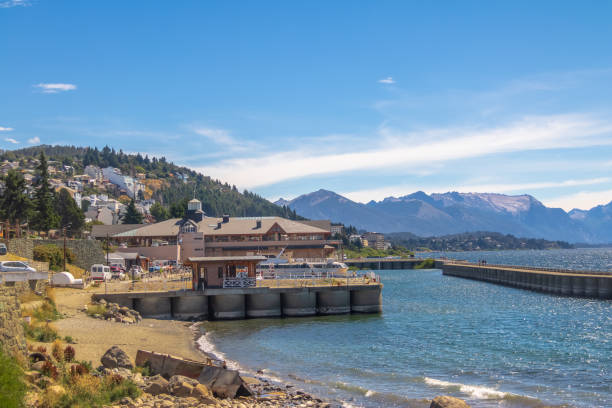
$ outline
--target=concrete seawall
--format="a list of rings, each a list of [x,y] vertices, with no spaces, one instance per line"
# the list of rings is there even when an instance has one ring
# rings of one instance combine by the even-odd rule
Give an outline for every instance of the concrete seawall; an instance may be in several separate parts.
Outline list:
[[[445,275],[477,280],[530,290],[567,296],[607,299],[612,299],[612,273],[598,272],[565,271],[541,268],[533,268],[517,266],[495,265],[481,265],[466,263],[445,262],[440,267]]]
[[[373,284],[369,285],[326,286],[295,288],[270,288],[208,289],[201,291],[139,292],[104,294],[95,294],[91,297],[95,300],[104,299],[108,301],[135,308],[142,316],[160,318],[225,320],[266,317],[290,317],[358,313],[382,313],[382,284]]]

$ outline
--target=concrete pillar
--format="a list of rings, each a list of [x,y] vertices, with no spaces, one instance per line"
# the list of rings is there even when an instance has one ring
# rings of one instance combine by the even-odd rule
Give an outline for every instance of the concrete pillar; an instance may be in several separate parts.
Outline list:
[[[244,319],[246,315],[245,308],[245,295],[241,294],[229,294],[227,295],[213,295],[209,296],[209,316],[214,319],[221,320]]]
[[[358,313],[378,313],[382,312],[382,286],[372,287],[368,287],[370,286],[351,290],[350,295],[350,300],[351,312]]]
[[[277,292],[273,292],[269,293],[251,294],[246,295],[246,317],[279,317],[282,315],[281,310],[281,294]]]
[[[160,318],[161,317],[171,317],[171,298],[167,297],[155,296],[151,295],[146,297],[134,299],[134,308],[144,317]]]
[[[543,277],[542,288],[543,291],[549,293],[554,293],[554,276],[555,275],[545,274],[541,276]]]
[[[557,274],[558,275],[554,275],[554,293],[559,294],[563,293],[562,292],[562,276]]]
[[[597,278],[598,282],[598,297],[604,299],[611,299],[612,297],[612,277],[599,277],[601,278]]]
[[[343,314],[350,313],[351,309],[350,302],[350,291],[343,287],[331,287],[328,289],[323,289],[317,292],[317,313],[322,315]]]
[[[588,297],[594,298],[598,297],[598,278],[590,277],[585,277],[585,296]]]
[[[298,291],[286,292],[281,294],[282,312],[284,316],[294,317],[301,316],[311,316],[316,315],[316,307],[317,303],[316,296],[316,292],[311,292],[307,289],[302,289]]]
[[[564,295],[571,295],[572,293],[572,276],[562,275],[561,278],[561,293]]]
[[[585,295],[585,278],[581,276],[573,276],[572,279],[572,295],[575,296],[581,297]]]
[[[190,319],[188,318],[205,319],[208,317],[208,298],[204,295],[198,295],[196,296],[179,296],[172,299],[172,317],[179,319]]]

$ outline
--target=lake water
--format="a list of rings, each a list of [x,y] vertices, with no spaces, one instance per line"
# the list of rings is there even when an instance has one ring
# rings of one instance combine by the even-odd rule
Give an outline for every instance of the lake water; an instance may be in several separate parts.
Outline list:
[[[264,369],[266,375],[277,378],[324,397],[344,401],[345,405],[369,407],[428,407],[426,400],[442,394],[453,395],[465,399],[474,407],[532,407],[555,406],[580,407],[612,407],[612,302],[554,296],[442,275],[440,270],[395,270],[382,272],[384,312],[380,315],[358,315],[209,322],[203,325],[206,335],[200,340],[203,347],[231,361],[239,361],[241,369],[249,371]],[[571,250],[571,256],[564,251],[505,251],[490,253],[463,253],[461,259],[486,259],[490,263],[519,263],[543,266],[566,267],[577,265],[576,257],[581,257],[587,266],[577,269],[609,269],[612,249]],[[526,252],[539,254],[530,258]]]

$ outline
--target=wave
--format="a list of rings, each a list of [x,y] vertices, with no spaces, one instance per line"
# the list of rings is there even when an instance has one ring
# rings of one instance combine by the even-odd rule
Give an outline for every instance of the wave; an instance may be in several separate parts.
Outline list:
[[[509,401],[520,402],[521,406],[540,407],[544,407],[545,405],[542,401],[534,397],[501,391],[490,387],[473,385],[451,382],[424,377],[423,381],[428,385],[446,389],[450,391],[456,391],[464,394],[474,399],[485,400],[505,400]]]

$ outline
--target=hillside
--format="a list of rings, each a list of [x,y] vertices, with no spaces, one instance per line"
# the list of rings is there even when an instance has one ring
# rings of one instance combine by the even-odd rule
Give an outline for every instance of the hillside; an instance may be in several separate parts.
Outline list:
[[[169,208],[173,206],[186,207],[186,201],[196,196],[202,203],[202,208],[208,215],[217,216],[224,214],[235,216],[281,216],[293,219],[300,218],[295,211],[274,204],[256,194],[247,191],[239,192],[236,187],[195,172],[188,168],[175,165],[164,158],[149,157],[138,154],[128,154],[106,147],[100,150],[86,147],[41,145],[22,149],[1,152],[0,161],[6,160],[24,162],[38,157],[42,150],[50,161],[56,161],[64,165],[73,166],[76,173],[82,173],[86,165],[95,165],[102,168],[111,166],[120,169],[123,174],[135,177],[140,173],[146,175],[145,184],[152,187],[148,190],[152,198]]]
[[[612,203],[594,208],[588,211],[576,211],[568,213],[558,208],[549,208],[530,195],[519,195],[515,196],[487,193],[462,193],[452,192],[428,195],[422,191],[400,197],[389,197],[379,201],[371,201],[366,204],[354,202],[336,193],[326,190],[319,190],[282,203],[306,217],[328,218],[335,222],[340,222],[346,225],[353,225],[361,229],[386,233],[399,232],[409,232],[422,237],[439,236],[462,233],[468,231],[489,231],[524,237],[541,238],[554,241],[597,243],[612,243]]]
[[[542,239],[526,238],[518,238],[512,235],[493,232],[486,232],[478,231],[466,233],[448,235],[436,237],[419,237],[410,233],[391,233],[386,235],[387,239],[393,244],[405,247],[411,250],[419,250],[426,249],[434,251],[462,251],[485,250],[503,250],[526,249],[548,249],[571,248],[573,246],[563,241],[550,241]]]

